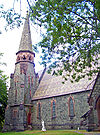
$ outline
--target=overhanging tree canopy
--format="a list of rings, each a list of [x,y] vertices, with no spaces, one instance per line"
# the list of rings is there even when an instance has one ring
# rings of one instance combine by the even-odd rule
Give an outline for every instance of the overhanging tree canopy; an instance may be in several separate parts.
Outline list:
[[[42,34],[43,38],[41,42],[37,44],[42,48],[42,64],[46,65],[48,62],[50,66],[50,70],[53,67],[59,67],[59,71],[55,74],[59,74],[62,75],[64,70],[67,73],[64,77],[66,81],[69,76],[71,81],[72,80],[78,81],[82,78],[86,76],[88,76],[90,80],[92,76],[100,70],[99,64],[100,56],[100,0],[46,0],[27,0],[27,3],[30,9],[30,17],[34,24],[36,24],[40,27],[45,29],[45,31],[47,31]],[[14,27],[15,25],[20,26],[21,20],[20,22],[21,16],[17,14],[13,8],[5,12],[0,11],[2,12],[1,13],[8,23],[8,26]],[[17,1],[21,3],[21,0],[15,0]]]
[[[31,6],[29,3],[30,8],[30,12],[32,21],[37,24],[41,27],[43,26],[46,30],[46,33],[41,36],[43,36],[43,40],[38,44],[42,48],[42,52],[44,55],[42,56],[43,64],[46,64],[47,62],[52,63],[51,59],[55,58],[53,63],[50,67],[60,67],[60,68],[57,73],[58,74],[62,75],[63,71],[66,71],[66,75],[64,77],[66,81],[68,76],[70,76],[71,81],[72,80],[78,81],[86,75],[91,79],[91,76],[96,73],[99,72],[100,68],[99,62],[100,56],[100,1],[98,0],[46,0],[38,0],[34,6]]]

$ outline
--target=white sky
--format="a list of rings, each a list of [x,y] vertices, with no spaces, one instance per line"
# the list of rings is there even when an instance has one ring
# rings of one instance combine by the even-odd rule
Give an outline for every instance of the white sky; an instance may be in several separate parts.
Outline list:
[[[3,58],[2,56],[0,62],[2,61],[6,63],[8,65],[6,66],[0,66],[0,70],[1,68],[7,76],[11,76],[9,75],[14,72],[15,65],[16,59],[16,53],[18,50],[21,38],[23,27],[23,26],[18,29],[18,28],[13,29],[15,30],[10,30],[6,32],[7,31],[2,31],[2,34],[0,34],[0,53],[4,53]],[[38,33],[35,28],[31,26],[31,33],[32,43],[33,45],[39,41],[40,37],[40,30],[38,30]],[[12,6],[14,0],[0,0],[0,5],[3,4],[4,4],[4,7],[9,8],[9,6]],[[38,71],[42,69],[44,68],[37,62],[40,61],[39,54],[37,55],[36,53],[35,62],[36,71]],[[25,8],[26,2],[25,4],[25,0],[24,1],[24,3],[20,4],[22,5],[21,9],[22,7],[22,13],[24,13],[26,15],[27,8]],[[0,21],[0,30],[4,29],[5,21],[1,20]],[[16,6],[20,7],[19,5]]]

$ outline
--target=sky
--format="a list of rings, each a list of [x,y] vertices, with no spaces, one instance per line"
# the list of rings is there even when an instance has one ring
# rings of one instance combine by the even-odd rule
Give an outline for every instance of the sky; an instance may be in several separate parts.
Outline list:
[[[7,32],[4,30],[5,22],[4,20],[0,20],[0,30],[2,30],[2,34],[0,34],[0,53],[4,53],[3,56],[2,58],[1,56],[0,62],[4,62],[8,65],[6,66],[1,66],[0,64],[0,69],[2,69],[7,76],[10,76],[11,73],[14,73],[16,58],[16,53],[18,50],[21,38],[23,28],[23,24],[20,28],[16,28],[13,30],[8,30]],[[31,29],[31,34],[32,42],[33,46],[34,44],[39,42],[39,39],[41,39],[40,34],[40,29],[37,28],[30,25]],[[39,64],[40,59],[40,55],[39,54],[35,54],[36,58],[35,56],[35,66],[36,72],[37,72],[42,69],[44,68]],[[0,0],[0,5],[3,4],[6,9],[9,8],[13,5],[13,1],[15,0],[5,0]],[[23,15],[24,16],[26,16],[27,6],[26,8],[27,3],[25,3],[25,1],[25,0],[24,1],[24,3],[21,4],[22,7],[21,7]],[[21,6],[17,5],[19,3],[15,4],[19,7]],[[8,1],[9,1],[9,5],[8,2]]]

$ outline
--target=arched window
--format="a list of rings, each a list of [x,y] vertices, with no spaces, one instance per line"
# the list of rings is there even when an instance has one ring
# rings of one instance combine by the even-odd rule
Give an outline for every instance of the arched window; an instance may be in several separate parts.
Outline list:
[[[33,75],[31,78],[31,84],[33,87]]]
[[[32,60],[32,58],[33,57],[29,56],[29,60]]]
[[[30,76],[28,76],[28,84],[30,87]]]
[[[18,110],[16,109],[14,109],[13,112],[13,118],[16,118],[17,116],[17,114]]]
[[[17,88],[15,91],[15,104],[17,101]]]
[[[26,60],[26,56],[24,54],[23,56],[23,60]]]
[[[37,108],[37,118],[40,119],[41,119],[41,103],[39,101]]]
[[[74,100],[72,96],[69,98],[69,104],[68,102],[69,110],[69,117],[72,118],[75,116],[74,107]]]
[[[17,62],[21,59],[19,58],[21,57],[17,56]]]
[[[52,119],[56,118],[56,101],[54,99],[51,103],[51,108],[52,106],[51,110],[52,108]]]

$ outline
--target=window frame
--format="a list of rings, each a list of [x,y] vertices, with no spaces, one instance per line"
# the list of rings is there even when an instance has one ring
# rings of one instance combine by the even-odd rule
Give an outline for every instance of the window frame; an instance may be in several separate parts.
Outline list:
[[[54,119],[55,119],[57,115],[56,114],[56,100],[54,98],[51,102],[51,118]],[[52,110],[54,110],[53,107],[53,103],[55,103],[55,111]]]
[[[71,119],[73,119],[75,116],[75,104],[74,99],[71,95],[68,100],[68,114]],[[70,102],[72,99],[73,107],[73,115],[71,115],[70,109],[71,111],[70,106]]]
[[[41,102],[38,102],[37,105],[37,119],[40,119],[41,121]]]

